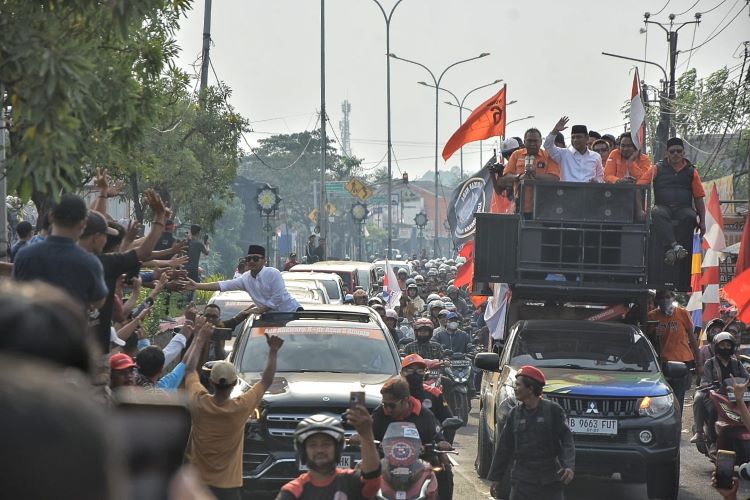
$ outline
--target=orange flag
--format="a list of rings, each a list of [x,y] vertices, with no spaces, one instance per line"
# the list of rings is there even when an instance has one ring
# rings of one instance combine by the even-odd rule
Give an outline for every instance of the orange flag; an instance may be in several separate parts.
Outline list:
[[[504,136],[506,121],[506,85],[498,93],[477,107],[447,142],[442,153],[443,159],[447,161],[452,155],[456,151],[466,144],[472,142],[487,139],[494,136]]]

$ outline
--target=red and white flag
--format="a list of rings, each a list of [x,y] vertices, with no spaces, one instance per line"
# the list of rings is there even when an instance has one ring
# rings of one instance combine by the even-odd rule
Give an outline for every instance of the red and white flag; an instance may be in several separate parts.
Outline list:
[[[399,305],[401,294],[401,290],[395,273],[387,258],[386,260],[385,267],[385,273],[383,287],[383,296],[389,308],[395,308],[396,305]]]
[[[630,111],[630,130],[632,140],[636,148],[644,153],[645,150],[645,120],[646,112],[640,92],[640,83],[638,70],[636,66],[632,87]]]
[[[719,263],[720,253],[726,246],[724,231],[724,224],[717,187],[714,185],[711,193],[706,212],[706,231],[704,238],[705,255],[703,261],[703,274],[701,283],[704,287],[702,295],[703,309],[703,319],[704,323],[720,316],[720,280]]]

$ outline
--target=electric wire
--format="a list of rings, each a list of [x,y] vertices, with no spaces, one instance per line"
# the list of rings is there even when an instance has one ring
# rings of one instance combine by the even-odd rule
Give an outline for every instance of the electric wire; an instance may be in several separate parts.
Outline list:
[[[734,8],[741,0],[736,0],[735,2],[711,34],[709,34],[709,37],[700,44],[692,48],[688,51],[683,52],[692,52],[697,50],[704,46],[710,42],[718,36],[736,20],[743,11],[750,0],[745,0],[745,5],[740,8],[732,19],[717,32],[716,31],[724,20],[727,18]]]
[[[660,14],[664,11],[669,4],[671,0],[667,0],[667,1],[663,7],[657,12],[653,14],[652,15],[652,16],[656,16]]]
[[[675,15],[675,16],[679,16],[683,15],[695,7],[700,1],[701,0],[696,0],[689,8],[682,12]]]

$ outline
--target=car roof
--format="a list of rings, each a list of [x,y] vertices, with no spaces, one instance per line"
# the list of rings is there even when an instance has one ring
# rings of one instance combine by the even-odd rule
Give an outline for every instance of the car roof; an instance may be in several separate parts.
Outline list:
[[[360,269],[368,269],[375,265],[369,262],[349,261],[322,261],[311,264],[298,264],[291,268],[291,271],[295,272],[313,270],[324,270],[336,271],[334,270],[343,271],[352,271]]]
[[[584,320],[522,320],[519,326],[521,330],[533,330],[537,331],[542,330],[573,332],[596,332],[607,333],[630,332],[640,334],[641,332],[638,328],[632,325],[622,323]]]
[[[248,301],[252,301],[252,300],[249,294],[243,290],[234,290],[230,291],[223,291],[225,292],[217,291],[210,297],[209,301],[218,300]]]
[[[303,273],[298,271],[294,272],[286,271],[281,273],[283,279],[287,279],[297,281],[307,280],[314,281],[314,280],[329,281],[333,280],[337,282],[341,280],[341,277],[333,273],[328,273],[311,271]]]
[[[360,323],[372,323],[383,330],[382,320],[377,312],[366,306],[361,306],[334,304],[306,304],[302,311],[289,313],[269,312],[265,313],[258,319],[254,321],[254,325],[271,324],[281,322],[285,323],[289,321],[306,320],[313,322],[321,320],[325,320]]]

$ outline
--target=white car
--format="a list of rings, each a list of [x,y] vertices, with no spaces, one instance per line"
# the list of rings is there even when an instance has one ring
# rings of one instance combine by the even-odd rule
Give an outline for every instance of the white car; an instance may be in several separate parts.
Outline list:
[[[291,286],[300,286],[302,285],[324,290],[328,298],[328,303],[333,304],[343,304],[344,298],[343,281],[341,277],[333,273],[305,272],[282,272],[282,276],[287,286],[287,290]]]
[[[303,281],[298,281],[287,284],[287,290],[291,296],[297,300],[301,305],[310,304],[329,304],[330,302],[325,289],[316,287],[314,283],[310,283]]]

